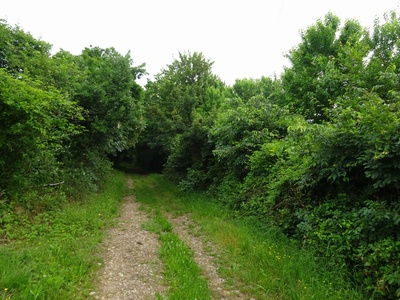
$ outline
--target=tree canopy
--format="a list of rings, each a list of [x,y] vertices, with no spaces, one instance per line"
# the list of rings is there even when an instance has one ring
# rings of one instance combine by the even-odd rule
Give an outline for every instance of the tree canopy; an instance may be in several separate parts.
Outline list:
[[[107,155],[115,155],[119,152],[132,146],[137,142],[138,136],[144,125],[140,99],[142,95],[141,89],[135,81],[137,76],[143,71],[143,66],[133,67],[129,53],[123,56],[114,49],[85,48],[80,55],[75,56],[63,50],[50,56],[51,45],[36,39],[19,28],[10,26],[4,22],[0,22],[0,115],[1,119],[0,144],[0,194],[15,200],[25,193],[30,206],[38,199],[34,194],[51,192],[47,187],[57,183],[58,192],[67,194],[88,188],[97,188],[110,165]]]

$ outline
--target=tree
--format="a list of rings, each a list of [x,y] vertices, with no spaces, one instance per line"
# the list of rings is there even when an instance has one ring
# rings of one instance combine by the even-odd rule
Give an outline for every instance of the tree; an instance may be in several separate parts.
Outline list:
[[[245,102],[239,98],[227,99],[219,111],[214,123],[210,130],[210,139],[215,145],[213,152],[217,159],[221,163],[221,168],[238,180],[242,180],[248,172],[247,167],[249,155],[260,147],[264,143],[274,138],[278,139],[285,135],[286,129],[285,124],[279,120],[283,119],[286,113],[283,109],[276,106],[262,96],[254,96]]]
[[[39,81],[43,83],[42,88],[45,88],[47,84],[51,85],[53,83],[51,75],[51,60],[49,59],[50,55],[51,46],[49,43],[36,39],[31,35],[18,27],[12,27],[0,20],[0,67],[6,70],[10,74],[17,77],[23,74],[24,75],[36,80],[39,85]]]
[[[39,188],[50,183],[62,181],[61,163],[58,158],[66,149],[66,142],[70,141],[72,136],[76,136],[80,131],[80,127],[74,124],[77,120],[81,119],[81,109],[55,89],[46,91],[41,89],[41,82],[37,85],[28,78],[15,78],[0,68],[0,180],[1,184],[0,189],[4,189],[8,196],[13,196],[17,193],[25,193],[29,187]]]
[[[84,108],[86,113],[83,125],[86,130],[81,136],[77,144],[79,151],[86,148],[98,151],[101,154],[110,154],[115,155],[119,152],[132,146],[137,142],[138,136],[143,127],[142,111],[140,105],[140,101],[132,96],[141,94],[134,90],[138,88],[135,79],[135,73],[131,66],[132,61],[129,53],[124,56],[120,55],[114,48],[103,49],[95,47],[84,49],[79,60],[83,81],[75,87],[78,89],[74,92],[74,99]]]
[[[327,120],[325,110],[331,107],[335,101],[348,87],[349,81],[348,74],[353,71],[355,66],[363,69],[363,60],[367,55],[369,51],[368,45],[369,39],[366,31],[355,20],[348,20],[343,28],[339,28],[340,22],[338,17],[330,13],[325,16],[324,20],[319,20],[302,33],[302,42],[296,47],[291,50],[288,56],[292,64],[292,68],[286,68],[282,78],[282,82],[285,95],[281,104],[288,106],[294,112],[302,115],[311,122],[319,123]],[[353,81],[358,86],[360,82]],[[354,76],[349,80],[355,80]],[[353,75],[359,73],[353,72]]]
[[[10,27],[4,22],[0,22],[0,137],[0,195],[4,193],[11,199],[15,200],[17,196],[26,193],[31,189],[37,191],[42,189],[45,185],[64,180],[63,164],[60,158],[67,150],[72,138],[80,133],[81,129],[78,123],[82,120],[81,109],[66,95],[55,88],[52,84],[53,66],[50,57],[50,45],[33,37],[17,27]],[[29,203],[34,203],[38,198],[30,195]]]
[[[158,161],[158,165],[157,170],[161,169],[172,150],[173,142],[177,135],[185,133],[192,125],[194,118],[193,114],[196,108],[206,107],[208,101],[214,99],[209,97],[208,93],[212,87],[217,88],[222,87],[222,83],[212,72],[212,67],[213,63],[204,58],[203,54],[195,52],[193,53],[179,53],[179,58],[176,59],[158,74],[155,77],[155,82],[150,81],[146,86],[145,107],[147,124],[146,129],[141,139],[141,144],[149,156],[153,153],[153,157],[161,157],[163,161]],[[150,147],[153,152],[148,152]]]
[[[372,36],[371,49],[370,55],[366,61],[366,76],[369,89],[372,89],[378,93],[381,98],[388,102],[397,101],[400,95],[398,91],[400,66],[400,54],[398,50],[400,46],[400,19],[394,11],[385,15],[385,23],[381,24],[376,20]]]
[[[250,99],[255,96],[262,96],[266,99],[271,97],[275,91],[276,87],[277,80],[273,80],[268,77],[263,77],[260,79],[249,79],[245,78],[241,79],[237,79],[231,88],[232,97],[237,97],[241,99],[246,102]]]

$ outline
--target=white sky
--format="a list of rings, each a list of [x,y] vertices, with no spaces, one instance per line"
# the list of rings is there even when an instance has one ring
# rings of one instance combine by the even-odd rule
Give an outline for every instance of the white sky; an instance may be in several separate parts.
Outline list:
[[[52,44],[54,53],[61,48],[77,55],[87,46],[113,47],[123,55],[130,51],[135,65],[145,62],[151,77],[172,61],[179,51],[203,52],[204,56],[214,62],[213,72],[228,84],[233,84],[236,78],[258,78],[275,74],[279,75],[288,61],[283,57],[285,53],[300,42],[299,31],[313,24],[330,11],[339,16],[343,24],[346,19],[354,18],[360,21],[363,26],[371,27],[376,16],[382,19],[384,13],[393,10],[400,12],[400,0],[248,0],[244,1],[230,0],[115,0],[111,1],[97,0],[0,0],[0,19],[5,19],[11,25],[17,24],[34,36]]]

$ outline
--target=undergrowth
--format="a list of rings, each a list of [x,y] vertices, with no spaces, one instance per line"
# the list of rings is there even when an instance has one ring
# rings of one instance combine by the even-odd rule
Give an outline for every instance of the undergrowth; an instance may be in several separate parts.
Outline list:
[[[0,246],[0,299],[24,300],[37,299],[85,299],[92,287],[92,277],[101,262],[96,253],[105,228],[110,225],[119,210],[120,202],[126,192],[124,174],[115,172],[100,192],[88,195],[80,202],[68,202],[56,210],[36,213],[15,209],[8,209],[2,220],[0,232],[3,242]]]
[[[288,239],[275,228],[261,228],[257,222],[251,219],[236,216],[221,205],[213,201],[207,194],[195,193],[183,193],[173,184],[169,182],[161,175],[151,175],[149,176],[134,176],[135,184],[135,192],[139,201],[159,212],[157,219],[165,211],[175,214],[183,214],[190,213],[195,222],[200,225],[205,238],[213,242],[220,250],[217,258],[220,275],[227,280],[227,284],[234,286],[251,297],[263,299],[361,299],[360,293],[351,286],[342,267],[332,268],[331,262],[323,260],[315,256],[313,252],[300,248],[298,244]],[[167,228],[166,232],[170,232],[170,226],[168,222]],[[159,223],[158,228],[163,227]]]

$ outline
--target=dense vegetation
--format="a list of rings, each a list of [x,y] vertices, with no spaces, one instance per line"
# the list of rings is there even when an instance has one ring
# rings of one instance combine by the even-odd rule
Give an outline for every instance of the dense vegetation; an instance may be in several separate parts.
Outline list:
[[[38,212],[33,215],[21,213],[3,215],[7,222],[0,232],[2,238],[5,232],[10,240],[0,247],[0,299],[4,300],[65,299],[77,300],[86,299],[94,287],[94,277],[102,261],[98,255],[100,242],[103,238],[105,229],[115,222],[115,218],[119,211],[123,197],[130,192],[125,185],[126,179],[124,173],[114,171],[112,176],[108,177],[100,192],[87,193],[81,200],[60,205],[58,210]]]
[[[19,29],[0,22],[0,210],[7,212],[18,206],[30,209],[52,209],[69,196],[98,187],[111,169],[111,162],[133,162],[144,171],[161,170],[185,190],[205,190],[241,215],[254,217],[264,226],[277,226],[290,237],[299,241],[300,246],[313,248],[320,257],[331,257],[332,268],[345,265],[354,283],[364,288],[366,297],[393,299],[400,297],[400,109],[400,18],[393,12],[385,16],[384,22],[377,21],[371,33],[355,20],[341,21],[336,15],[328,14],[301,33],[301,42],[289,51],[287,56],[291,63],[279,78],[239,79],[231,86],[226,86],[212,71],[212,62],[199,53],[182,53],[142,88],[134,81],[145,72],[143,65],[134,67],[129,54],[122,56],[114,49],[86,48],[77,57],[65,51],[50,55],[50,45],[36,39]],[[7,220],[2,217],[0,224],[3,228]]]
[[[81,55],[74,56],[64,50],[50,56],[50,44],[35,39],[17,27],[13,28],[1,21],[0,26],[0,119],[0,194],[10,202],[19,202],[26,206],[33,205],[38,208],[39,203],[45,208],[51,206],[55,193],[59,202],[67,195],[75,194],[80,191],[95,190],[111,168],[109,157],[134,145],[144,124],[140,106],[140,100],[143,91],[135,81],[137,76],[141,76],[142,66],[133,67],[129,54],[123,56],[114,49],[102,49],[94,47],[84,49]]]
[[[142,205],[142,209],[150,212],[150,218],[144,227],[148,230],[155,232],[159,235],[161,244],[160,256],[164,263],[165,270],[163,278],[167,281],[169,287],[166,299],[210,299],[204,288],[211,289],[211,299],[296,299],[300,300],[319,299],[347,299],[352,300],[361,299],[361,293],[348,281],[343,268],[330,269],[328,260],[316,260],[313,252],[308,249],[301,249],[274,226],[264,226],[252,217],[235,216],[236,213],[217,201],[212,201],[206,192],[184,192],[161,174],[151,174],[149,175],[132,175],[136,198]],[[210,280],[204,285],[204,276],[199,276],[198,266],[194,267],[191,260],[193,256],[175,235],[177,222],[173,218],[184,215],[188,221],[185,225],[194,237],[200,237],[205,243],[205,247],[215,260],[219,275],[226,280],[223,286],[212,284]],[[232,292],[231,294],[217,293],[218,287]],[[198,249],[193,249],[197,257],[202,257]],[[238,290],[243,294],[235,295]]]

